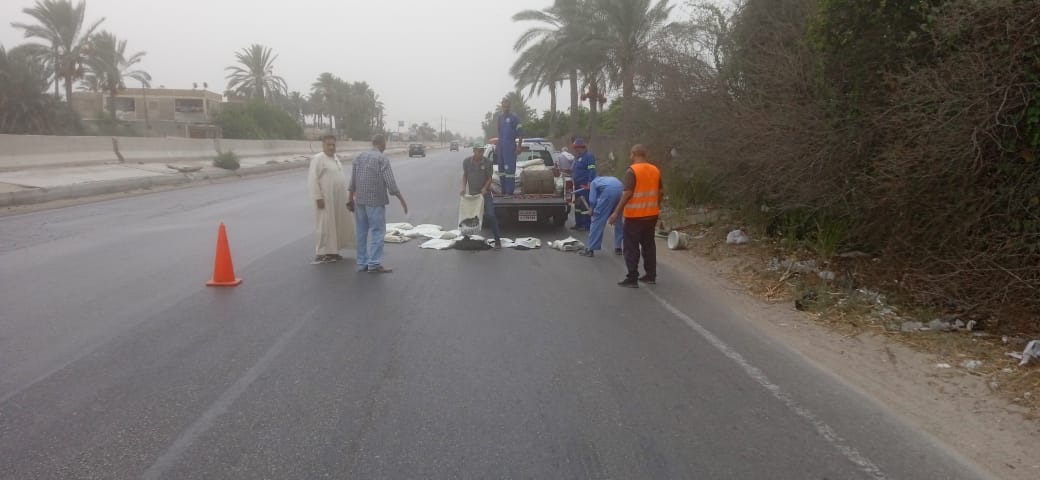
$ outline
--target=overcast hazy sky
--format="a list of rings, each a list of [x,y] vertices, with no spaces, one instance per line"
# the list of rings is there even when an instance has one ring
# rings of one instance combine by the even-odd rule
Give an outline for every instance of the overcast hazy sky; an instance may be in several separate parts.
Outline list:
[[[226,84],[224,68],[234,63],[233,53],[255,42],[270,47],[278,54],[274,72],[286,79],[289,89],[309,93],[311,83],[325,70],[349,81],[367,81],[380,96],[386,107],[388,125],[428,122],[436,127],[443,115],[450,130],[478,136],[482,118],[514,84],[508,70],[515,57],[512,47],[515,40],[529,25],[513,23],[511,15],[525,9],[540,9],[552,4],[550,0],[87,0],[88,21],[106,17],[101,27],[128,41],[128,51],[147,51],[142,67],[153,76],[153,86],[190,89],[193,82],[208,83],[211,91],[222,92]],[[24,42],[21,30],[10,27],[11,22],[32,22],[21,10],[34,5],[34,0],[0,0],[0,44],[10,47]],[[532,102],[539,110],[549,107],[546,97]]]

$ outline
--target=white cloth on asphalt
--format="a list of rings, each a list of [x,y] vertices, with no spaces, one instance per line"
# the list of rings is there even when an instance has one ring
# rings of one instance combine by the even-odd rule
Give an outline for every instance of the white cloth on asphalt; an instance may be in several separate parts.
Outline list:
[[[457,240],[435,239],[430,239],[420,245],[420,248],[426,249],[445,250],[451,248]]]
[[[573,237],[569,237],[565,239],[553,241],[549,244],[550,248],[551,248],[566,252],[573,252],[585,248],[585,245],[579,240]]]
[[[517,250],[529,250],[538,249],[541,247],[542,243],[540,239],[532,237],[524,237],[522,238],[517,238],[514,242],[513,248]]]
[[[317,239],[315,251],[317,255],[325,255],[338,254],[341,249],[355,246],[356,241],[354,220],[347,207],[350,197],[347,187],[347,180],[340,162],[337,156],[329,157],[322,152],[313,156],[310,161],[308,176],[309,191],[316,218],[316,233]],[[324,201],[324,208],[318,210],[315,201],[320,199]]]

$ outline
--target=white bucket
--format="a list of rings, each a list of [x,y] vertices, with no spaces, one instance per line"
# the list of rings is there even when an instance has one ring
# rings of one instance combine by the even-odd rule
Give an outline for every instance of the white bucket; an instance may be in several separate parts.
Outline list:
[[[668,248],[672,250],[677,250],[686,249],[689,245],[689,237],[687,234],[677,231],[672,231],[668,234],[667,243]]]

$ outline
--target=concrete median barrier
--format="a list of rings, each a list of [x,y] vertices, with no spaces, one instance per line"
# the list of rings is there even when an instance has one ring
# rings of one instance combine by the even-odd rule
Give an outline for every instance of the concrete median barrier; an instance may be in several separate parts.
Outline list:
[[[51,181],[35,183],[8,179],[3,181],[13,185],[21,185],[25,187],[11,191],[0,191],[0,207],[10,207],[128,192],[183,185],[232,177],[241,177],[308,167],[310,154],[297,153],[284,155],[266,153],[272,149],[292,147],[295,142],[270,145],[265,145],[254,151],[263,152],[266,157],[282,158],[251,165],[247,160],[239,170],[232,171],[213,168],[210,163],[213,155],[209,153],[195,159],[177,158],[182,164],[203,167],[191,172],[180,172],[172,168],[167,171],[151,167],[145,168],[133,165],[102,165],[96,162],[76,165],[41,166],[31,169],[8,170],[8,177],[16,177],[30,172],[34,176],[42,176]],[[350,142],[354,151],[343,151],[341,142],[340,156],[347,168],[357,152],[370,147],[364,142]],[[407,153],[407,146],[387,148],[387,154]],[[88,173],[66,173],[65,170],[92,170]],[[167,157],[157,157],[154,162],[162,161]],[[248,146],[248,144],[231,143],[236,146]],[[254,157],[256,162],[263,159]],[[186,153],[191,150],[179,150]],[[81,168],[92,165],[96,167]]]
[[[167,137],[46,136],[38,135],[0,135],[0,172],[39,168],[78,166],[111,163],[153,163],[190,160],[211,159],[220,151],[233,151],[241,157],[248,157],[313,154],[322,150],[320,141],[203,139]],[[363,150],[369,148],[369,143],[360,141],[340,141],[337,148],[343,152]],[[394,147],[407,146],[403,144]]]

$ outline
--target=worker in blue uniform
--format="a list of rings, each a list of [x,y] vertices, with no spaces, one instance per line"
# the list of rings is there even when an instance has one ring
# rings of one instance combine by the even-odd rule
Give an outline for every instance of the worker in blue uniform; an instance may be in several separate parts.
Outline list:
[[[496,149],[497,162],[501,188],[504,195],[512,195],[515,189],[516,167],[517,155],[523,140],[522,135],[522,127],[519,117],[511,111],[511,101],[507,98],[503,98],[501,105],[502,111],[497,120],[498,143]]]
[[[575,151],[576,157],[573,167],[572,179],[574,183],[575,193],[574,205],[575,213],[575,224],[571,229],[578,230],[589,230],[591,225],[591,203],[589,199],[589,185],[596,177],[596,160],[594,155],[588,151],[585,140],[579,137],[574,140],[572,147]]]
[[[601,249],[605,229],[608,219],[616,208],[623,192],[623,183],[615,177],[609,176],[598,176],[590,184],[589,193],[590,205],[592,209],[591,227],[586,248],[578,253],[584,256],[593,257],[594,252]],[[617,256],[622,254],[623,236],[623,227],[621,223],[617,223],[614,227],[614,252]]]

